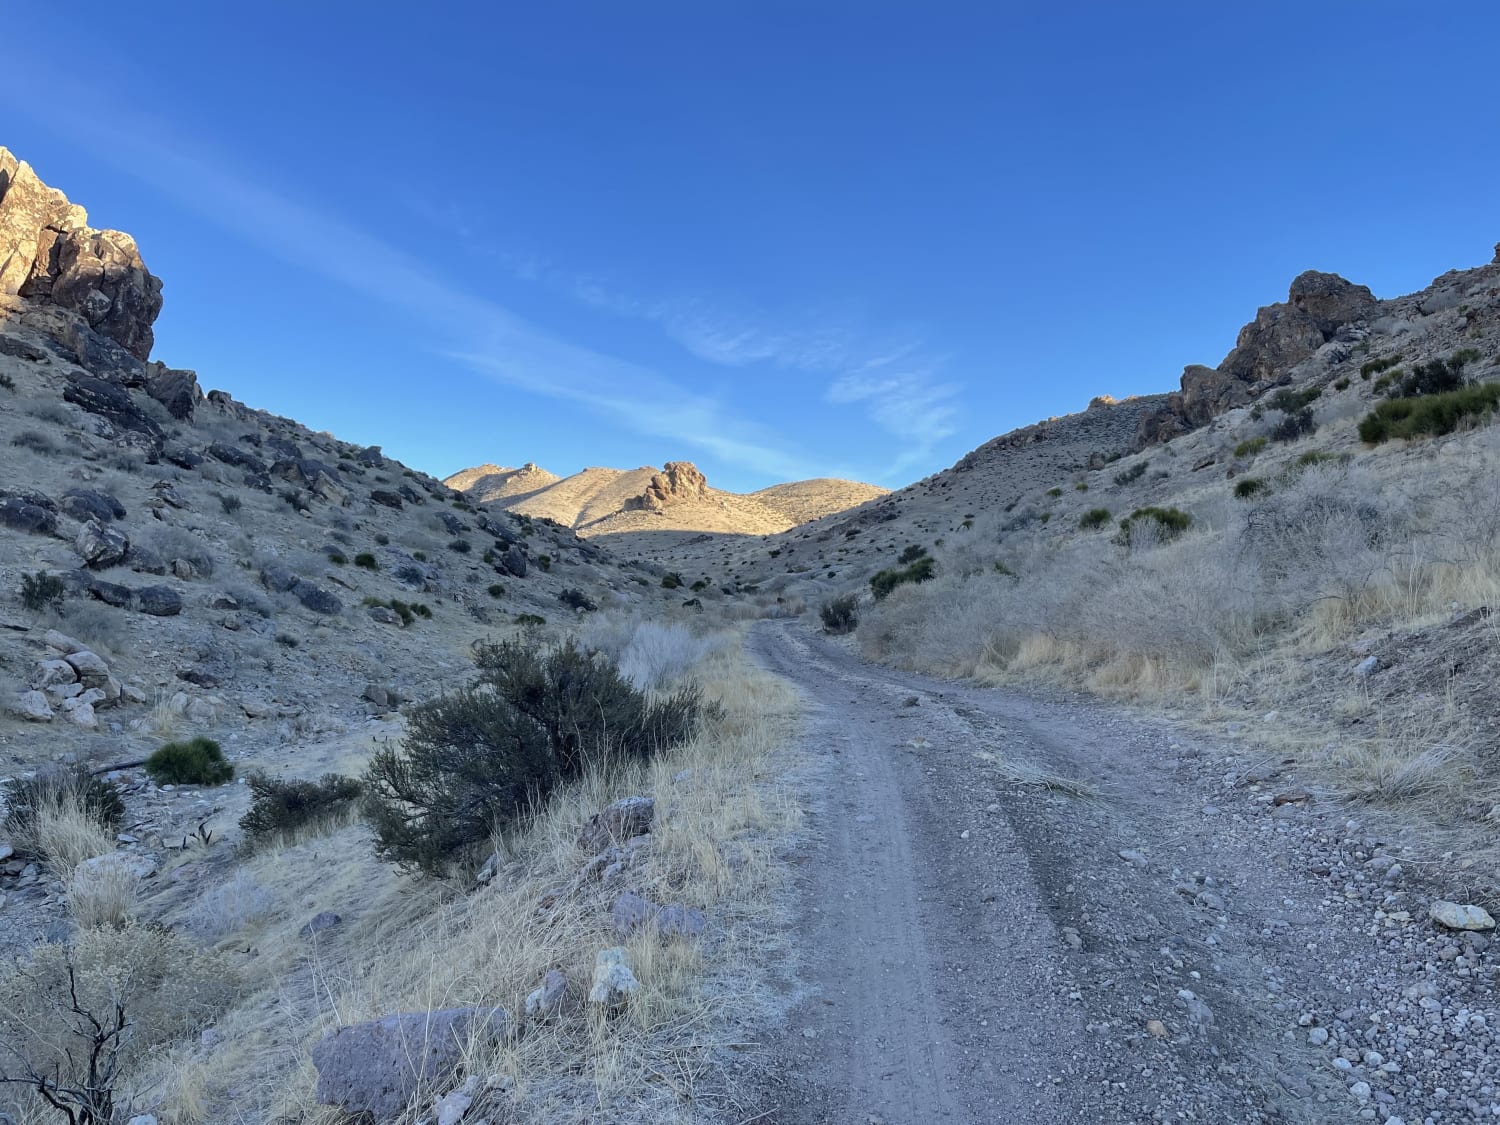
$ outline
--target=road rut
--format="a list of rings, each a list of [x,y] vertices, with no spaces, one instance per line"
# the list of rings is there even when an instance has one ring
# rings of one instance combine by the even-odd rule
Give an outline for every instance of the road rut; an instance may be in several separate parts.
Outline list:
[[[1327,964],[1298,952],[1309,935],[1262,927],[1312,886],[1288,890],[1296,858],[1272,863],[1261,836],[1238,835],[1200,812],[1201,756],[1159,726],[1107,706],[970,687],[870,665],[798,623],[766,622],[751,633],[750,650],[767,668],[796,684],[809,705],[805,739],[814,841],[800,866],[799,999],[776,1055],[765,1120],[788,1124],[938,1122],[1357,1121],[1340,1085],[1286,1028],[1295,1026],[1294,1002],[1265,1003],[1270,993],[1314,992]],[[1039,771],[1070,783],[1057,789],[1028,779]]]

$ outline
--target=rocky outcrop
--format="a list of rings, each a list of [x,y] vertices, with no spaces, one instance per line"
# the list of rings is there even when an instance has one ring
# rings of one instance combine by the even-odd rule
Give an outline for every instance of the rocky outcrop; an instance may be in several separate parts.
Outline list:
[[[1179,390],[1168,396],[1165,405],[1141,418],[1136,445],[1143,448],[1208,423],[1218,414],[1253,400],[1351,325],[1369,319],[1380,304],[1367,287],[1354,284],[1336,274],[1306,271],[1292,281],[1287,301],[1259,308],[1255,319],[1239,330],[1236,345],[1216,369],[1194,364],[1184,369]]]
[[[42,183],[28,164],[0,147],[0,299],[20,297],[36,304],[49,305],[75,313],[87,330],[113,342],[139,362],[148,359],[154,340],[152,326],[162,307],[162,283],[145,268],[134,239],[120,231],[90,229],[84,209],[69,202],[64,194]]]
[[[640,510],[658,512],[678,503],[701,499],[705,496],[707,488],[706,478],[691,461],[666,462],[662,471],[653,475],[643,494],[626,502],[624,510]]]

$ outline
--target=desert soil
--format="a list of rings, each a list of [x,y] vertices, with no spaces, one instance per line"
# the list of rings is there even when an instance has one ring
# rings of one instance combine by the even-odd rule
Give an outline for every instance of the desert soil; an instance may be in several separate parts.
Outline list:
[[[1074,696],[986,689],[873,666],[798,622],[762,622],[749,642],[759,661],[800,688],[808,708],[804,737],[813,838],[799,858],[794,1007],[766,1066],[763,1121],[784,1123],[1269,1121],[1465,1121],[1489,1114],[1495,1091],[1494,974],[1482,936],[1448,934],[1425,917],[1442,886],[1419,883],[1406,835],[1301,788],[1293,758],[1250,760],[1161,718]],[[1079,785],[1082,796],[1026,779],[1039,770]]]

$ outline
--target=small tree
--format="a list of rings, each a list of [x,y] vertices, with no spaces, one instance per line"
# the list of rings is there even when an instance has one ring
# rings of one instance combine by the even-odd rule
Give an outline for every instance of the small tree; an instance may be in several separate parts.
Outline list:
[[[825,632],[836,635],[846,634],[858,627],[858,599],[856,595],[850,594],[835,598],[823,603],[819,610]]]
[[[10,1042],[5,1044],[19,1066],[19,1074],[0,1069],[0,1082],[30,1086],[44,1102],[63,1115],[69,1125],[114,1125],[114,1088],[119,1075],[121,1049],[130,1026],[124,1006],[117,998],[107,1010],[97,1014],[79,1001],[76,968],[70,962],[66,967],[66,998],[58,1005],[71,1041],[54,1056],[50,1065],[39,1064]]]

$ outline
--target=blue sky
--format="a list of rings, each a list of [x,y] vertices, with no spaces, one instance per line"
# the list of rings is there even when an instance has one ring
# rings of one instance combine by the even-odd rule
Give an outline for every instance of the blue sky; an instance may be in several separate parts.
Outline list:
[[[248,402],[387,451],[438,476],[474,463],[536,461],[557,472],[694,459],[717,486],[748,490],[799,476],[844,475],[896,486],[945,467],[990,436],[1084,406],[1090,396],[1172,390],[1184,363],[1218,363],[1240,326],[1305,268],[1332,269],[1389,297],[1488,258],[1500,232],[1500,105],[1492,87],[1500,5],[1363,2],[1017,4],[752,2],[342,3],[182,4],[12,4],[5,15],[11,54],[34,67],[0,105],[0,140],[90,211],[93,223],[131,231],[166,288],[155,355]]]

